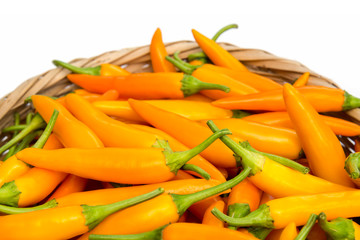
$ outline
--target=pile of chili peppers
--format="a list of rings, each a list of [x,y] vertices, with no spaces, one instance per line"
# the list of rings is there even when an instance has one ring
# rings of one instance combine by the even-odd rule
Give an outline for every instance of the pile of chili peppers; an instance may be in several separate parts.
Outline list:
[[[201,239],[310,239],[360,239],[360,228],[353,218],[360,217],[360,142],[357,138],[360,133],[360,126],[352,122],[325,115],[329,112],[346,111],[360,106],[360,100],[340,89],[308,85],[309,73],[305,73],[291,84],[280,85],[270,79],[251,72],[228,52],[215,42],[224,31],[238,26],[229,24],[210,39],[193,29],[193,36],[203,51],[189,55],[187,59],[181,59],[178,51],[169,56],[164,45],[160,29],[156,30],[150,43],[150,53],[153,72],[131,73],[119,66],[106,64],[91,68],[80,68],[55,59],[54,65],[71,70],[68,79],[81,88],[59,98],[37,95],[28,97],[35,110],[21,120],[19,114],[14,115],[14,125],[1,130],[11,138],[0,149],[3,159],[0,163],[0,239],[93,239],[162,239],[166,240]],[[355,148],[351,154],[346,153],[336,135],[355,138]]]

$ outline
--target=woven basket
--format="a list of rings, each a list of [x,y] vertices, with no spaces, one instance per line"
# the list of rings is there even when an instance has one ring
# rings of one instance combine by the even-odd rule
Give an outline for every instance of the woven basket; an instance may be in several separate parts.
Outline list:
[[[330,80],[314,72],[299,62],[278,57],[263,50],[255,49],[245,49],[226,43],[220,43],[220,45],[230,52],[234,56],[248,67],[250,71],[270,78],[279,83],[292,82],[305,72],[310,72],[310,76],[309,85],[318,85],[338,88],[338,85]],[[44,73],[29,79],[16,88],[15,90],[4,97],[0,101],[0,129],[13,124],[13,118],[14,112],[19,112],[22,118],[31,110],[31,104],[24,104],[24,99],[31,95],[38,94],[53,96],[60,96],[78,88],[66,79],[66,75],[70,73],[68,70],[61,68],[55,68]],[[131,72],[147,72],[152,71],[149,50],[149,45],[140,47],[107,52],[97,56],[87,59],[76,59],[70,62],[70,63],[80,67],[93,67],[103,63],[110,63],[122,66],[127,70]],[[177,51],[181,51],[180,58],[186,58],[189,54],[201,51],[196,42],[188,41],[179,41],[166,44],[166,49],[170,55]],[[338,117],[360,124],[360,108],[345,112],[341,112],[330,115]],[[351,138],[339,137],[347,151],[352,151],[354,143]],[[6,135],[1,135],[2,143],[6,141]]]

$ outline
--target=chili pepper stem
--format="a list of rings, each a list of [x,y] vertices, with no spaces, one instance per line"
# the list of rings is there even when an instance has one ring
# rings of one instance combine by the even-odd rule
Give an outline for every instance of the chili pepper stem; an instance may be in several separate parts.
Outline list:
[[[167,166],[170,168],[171,172],[175,173],[176,174],[179,169],[187,162],[194,157],[200,153],[209,146],[216,140],[221,137],[227,134],[231,134],[231,132],[227,129],[223,129],[216,132],[209,137],[204,141],[197,146],[193,148],[186,151],[178,152],[173,152],[169,146],[163,146],[169,143],[166,142],[168,141],[161,140],[157,140],[157,141],[159,145],[164,147],[164,151],[163,152],[165,156]]]
[[[60,66],[69,70],[75,73],[93,75],[98,76],[100,75],[101,67],[102,66],[84,68],[81,68],[59,60],[53,60],[53,64],[58,67],[59,66]]]
[[[307,237],[312,228],[316,222],[318,217],[316,214],[311,214],[306,224],[304,225],[299,233],[294,240],[305,240]]]
[[[171,195],[176,206],[177,206],[178,212],[180,216],[193,204],[197,202],[207,198],[225,191],[233,187],[239,183],[243,180],[250,174],[251,170],[250,168],[245,168],[242,172],[232,179],[211,188],[206,189],[195,193],[184,195],[171,194]]]
[[[49,120],[48,124],[47,124],[43,133],[38,140],[33,146],[33,148],[43,148],[53,129],[56,122],[56,120],[59,114],[59,111],[55,109],[50,119]]]
[[[184,164],[181,169],[183,170],[187,170],[192,171],[197,173],[205,179],[208,180],[211,178],[210,174],[209,174],[204,170],[198,166],[197,166],[193,164]]]
[[[305,174],[309,173],[310,169],[290,159],[275,155],[267,153],[262,152],[257,150],[252,147],[248,141],[244,141],[239,143],[241,146],[250,151],[257,153],[281,164],[303,173]]]
[[[93,234],[89,235],[89,240],[136,240],[147,240],[151,239],[152,240],[162,240],[162,234],[163,230],[169,225],[164,225],[166,226],[163,226],[154,230],[142,233],[137,234],[117,235],[101,235]]]
[[[245,168],[250,168],[251,170],[251,174],[254,175],[258,172],[262,170],[265,162],[265,157],[257,153],[250,151],[246,149],[240,145],[227,136],[224,136],[220,138],[220,139],[223,143],[231,149],[237,156],[241,157],[241,165]],[[218,128],[211,119],[206,123],[213,132],[218,131]],[[237,158],[237,162],[239,162],[238,160]]]
[[[15,144],[20,141],[27,135],[31,132],[37,129],[44,127],[46,123],[44,121],[40,115],[38,114],[36,114],[29,125],[24,129],[17,135],[8,142],[1,147],[0,150],[0,154]]]
[[[359,169],[360,165],[360,153],[351,153],[347,158],[345,162],[345,168],[348,173],[352,179],[356,179],[360,177],[360,173]]]
[[[322,212],[322,213],[319,214],[318,219],[320,227],[325,231],[327,236],[331,239],[336,240],[351,239],[355,239],[355,229],[354,229],[352,221],[348,219],[342,218],[340,217],[333,220],[331,222],[327,221],[327,219],[326,214]]]
[[[249,233],[250,233],[257,238],[263,240],[267,239],[266,238],[273,229],[269,228],[257,227],[250,227],[247,229]]]
[[[218,84],[203,82],[194,77],[190,75],[185,74],[183,79],[181,81],[182,84],[181,89],[184,95],[184,97],[187,97],[199,92],[199,91],[204,90],[220,90],[227,93],[230,91],[230,88],[226,86]]]
[[[21,208],[13,207],[2,205],[0,205],[0,211],[1,213],[10,214],[18,214],[23,213],[40,210],[52,208],[59,206],[55,199],[53,199],[41,205],[33,207]]]
[[[245,111],[239,110],[232,110],[233,114],[232,118],[238,118],[240,119],[247,116],[252,115],[251,113]]]
[[[20,196],[21,192],[17,187],[15,183],[15,181],[10,181],[12,182],[5,183],[1,186],[0,191],[0,204],[2,204],[14,207],[18,207],[18,203]]]
[[[42,136],[40,135],[44,132],[40,130],[33,132],[27,135],[18,145],[15,150],[14,154],[15,154],[23,149],[28,147],[33,140],[37,137]]]
[[[344,94],[344,102],[342,108],[344,111],[351,110],[351,109],[360,107],[360,99],[354,96],[345,91]]]
[[[18,124],[20,125],[15,125],[4,128],[2,131],[4,133],[15,131],[20,131],[26,128],[28,126],[25,124]]]
[[[185,73],[186,74],[191,75],[193,72],[194,71],[202,65],[200,65],[196,66],[188,64],[180,59],[175,56],[177,56],[175,52],[174,54],[174,58],[172,58],[168,56],[165,57],[167,61],[169,61],[171,63],[181,71]]]
[[[232,226],[241,227],[247,227],[252,226],[257,227],[274,228],[273,220],[270,213],[270,209],[266,204],[262,204],[258,209],[252,212],[246,216],[241,218],[236,218],[230,217],[226,215],[216,208],[215,208],[210,212],[214,213],[212,214],[222,221],[226,222],[227,223]]]
[[[238,218],[243,217],[247,215],[251,212],[249,204],[245,203],[235,203],[228,206],[228,215],[231,217]],[[233,226],[228,226],[229,229],[235,230],[238,228]]]
[[[89,228],[89,230],[93,229],[94,228],[104,219],[108,216],[118,211],[123,209],[134,205],[145,201],[155,197],[163,193],[165,189],[161,188],[159,188],[153,191],[136,197],[121,201],[106,205],[90,206],[86,205],[82,205],[83,211],[83,216],[84,214],[86,220],[86,224]]]

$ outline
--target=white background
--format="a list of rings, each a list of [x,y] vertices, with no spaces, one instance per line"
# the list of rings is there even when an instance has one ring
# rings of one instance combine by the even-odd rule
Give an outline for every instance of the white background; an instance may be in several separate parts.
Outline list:
[[[360,77],[359,73],[360,55],[360,9],[354,1],[213,1],[209,0],[205,1],[158,1],[154,0],[142,1],[82,1],[78,0],[46,1],[0,1],[0,77],[1,81],[0,96],[4,96],[25,80],[53,68],[51,61],[55,59],[66,61],[81,57],[89,57],[113,50],[144,45],[148,45],[156,28],[161,27],[164,42],[183,40],[193,40],[191,29],[193,28],[210,37],[220,28],[231,23],[239,24],[239,29],[229,31],[220,37],[218,41],[231,43],[246,48],[259,48],[285,58],[297,60],[316,72],[330,78],[352,94],[360,97]]]

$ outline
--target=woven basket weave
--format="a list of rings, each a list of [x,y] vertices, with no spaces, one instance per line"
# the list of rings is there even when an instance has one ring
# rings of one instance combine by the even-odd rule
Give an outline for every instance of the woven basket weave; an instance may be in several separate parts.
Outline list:
[[[309,85],[318,85],[338,88],[338,85],[325,77],[316,73],[297,61],[281,58],[263,50],[255,49],[245,49],[226,43],[220,43],[220,45],[230,52],[234,56],[248,67],[250,71],[270,78],[279,83],[292,82],[305,72],[310,72],[310,76]],[[0,100],[0,129],[13,124],[13,116],[14,112],[19,112],[22,118],[31,110],[30,104],[24,104],[24,99],[31,95],[38,94],[53,96],[59,96],[67,93],[77,88],[77,87],[66,79],[66,75],[70,73],[68,70],[61,68],[55,68],[44,73],[29,79],[24,82],[13,91]],[[87,59],[76,59],[70,62],[70,63],[80,67],[93,67],[103,63],[110,63],[122,66],[127,70],[131,72],[147,72],[152,71],[149,50],[149,45],[140,47],[107,52],[97,56]],[[180,58],[186,58],[189,54],[201,51],[196,42],[188,41],[179,41],[165,44],[167,51],[171,55],[176,51],[181,51]],[[360,125],[360,108],[345,112],[335,113],[331,115],[355,122]],[[353,142],[351,138],[347,138],[341,137],[341,140],[347,150],[353,149]],[[6,140],[2,134],[2,141]]]

